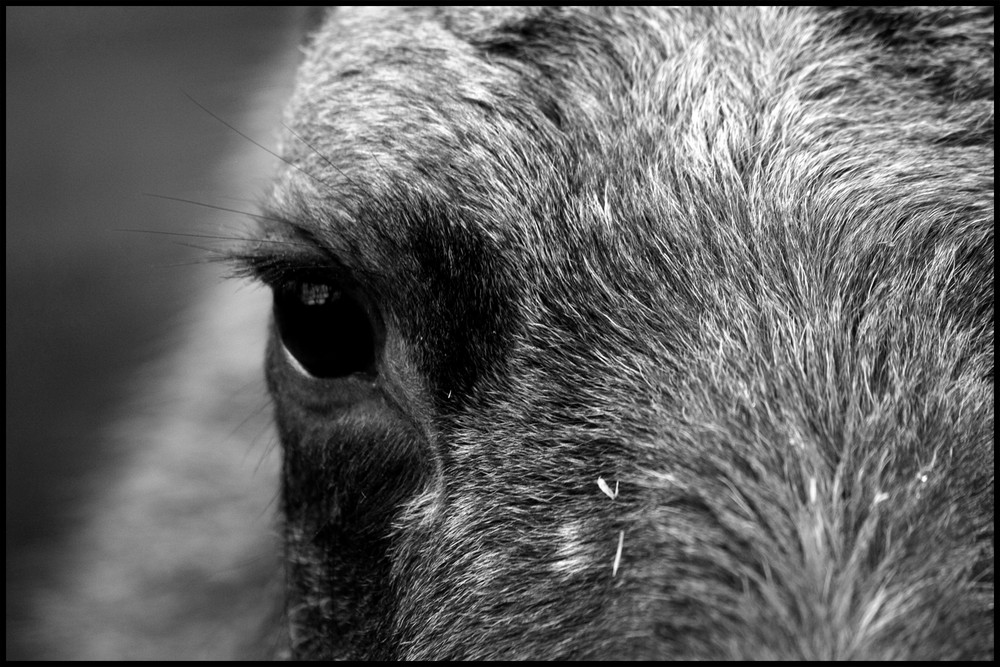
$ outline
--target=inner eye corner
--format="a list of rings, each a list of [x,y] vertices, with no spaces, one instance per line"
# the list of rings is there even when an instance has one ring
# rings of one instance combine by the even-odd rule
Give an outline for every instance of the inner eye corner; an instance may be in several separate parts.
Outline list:
[[[383,328],[379,314],[361,292],[326,281],[298,280],[274,288],[274,318],[278,335],[284,348],[307,375],[319,379],[339,379],[354,376],[376,376],[383,345]]]

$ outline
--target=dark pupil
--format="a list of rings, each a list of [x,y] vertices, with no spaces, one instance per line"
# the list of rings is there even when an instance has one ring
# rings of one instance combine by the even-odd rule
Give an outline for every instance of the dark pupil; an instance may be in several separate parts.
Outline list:
[[[361,372],[375,373],[375,334],[369,315],[357,300],[329,285],[309,283],[292,283],[288,287],[274,289],[274,314],[280,336],[285,347],[310,374],[319,378],[335,378]]]

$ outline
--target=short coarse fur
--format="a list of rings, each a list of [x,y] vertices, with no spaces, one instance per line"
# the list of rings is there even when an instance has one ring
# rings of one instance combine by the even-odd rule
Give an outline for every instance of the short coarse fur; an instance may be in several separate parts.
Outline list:
[[[376,324],[379,356],[370,372],[323,380],[306,376],[289,358],[275,324],[266,366],[284,453],[283,502],[289,656],[306,658],[655,658],[992,659],[993,648],[993,9],[770,9],[731,7],[710,9],[337,10],[313,36],[287,118],[284,159],[256,241],[235,252],[244,267],[281,291],[302,284],[334,284],[357,297]]]
[[[573,10],[354,12],[335,15],[314,38],[291,109],[285,156],[292,164],[274,192],[268,239],[311,240],[382,312],[388,343],[382,381],[404,425],[386,435],[386,426],[319,410],[307,415],[280,358],[272,354],[270,377],[286,452],[285,501],[293,651],[300,656],[434,657],[954,658],[992,655],[993,415],[993,20],[992,11],[724,9]],[[294,275],[295,261],[265,244],[268,264]],[[613,500],[597,488],[601,476],[620,487]],[[357,500],[371,486],[383,503]]]

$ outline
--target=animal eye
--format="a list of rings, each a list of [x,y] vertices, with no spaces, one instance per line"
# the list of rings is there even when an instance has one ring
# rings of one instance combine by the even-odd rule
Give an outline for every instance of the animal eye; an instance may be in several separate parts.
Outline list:
[[[369,312],[357,298],[333,285],[307,282],[293,282],[274,289],[274,315],[280,337],[285,348],[307,373],[317,378],[338,378],[357,373],[375,373],[376,351],[376,327]]]

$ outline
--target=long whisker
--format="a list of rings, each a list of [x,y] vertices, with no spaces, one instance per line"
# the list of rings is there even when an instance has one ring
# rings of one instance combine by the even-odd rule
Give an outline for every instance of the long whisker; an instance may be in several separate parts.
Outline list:
[[[145,196],[188,204],[220,211],[243,215],[258,219],[279,223],[284,221],[277,218],[241,210],[183,198],[153,193],[141,193]]]
[[[309,178],[323,185],[328,188],[332,187],[320,178],[308,172],[286,158],[265,146],[237,128],[213,112],[184,90],[180,91],[193,103],[216,120],[269,154],[277,158],[286,164],[302,173]]]
[[[325,154],[320,151],[312,144],[286,124],[282,123],[284,128],[297,139],[307,146],[310,150],[330,167],[339,173],[350,185],[355,186],[355,182],[342,170],[329,159]]]

